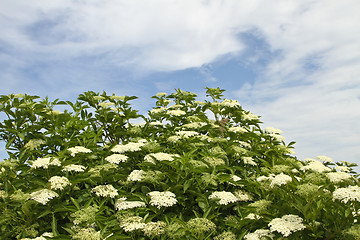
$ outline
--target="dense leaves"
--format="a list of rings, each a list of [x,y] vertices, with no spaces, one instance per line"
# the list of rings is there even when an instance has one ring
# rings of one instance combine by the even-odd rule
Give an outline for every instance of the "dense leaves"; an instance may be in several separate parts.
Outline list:
[[[359,214],[360,190],[358,176],[351,168],[357,165],[346,162],[336,162],[325,156],[302,160],[297,159],[293,150],[294,141],[286,145],[280,130],[272,127],[262,129],[259,117],[243,109],[237,101],[222,98],[224,90],[217,88],[206,88],[208,100],[196,101],[196,94],[177,89],[173,94],[159,93],[154,96],[155,106],[144,117],[131,107],[130,101],[138,98],[134,96],[119,96],[87,92],[81,94],[76,102],[44,99],[34,96],[18,94],[0,95],[0,112],[3,120],[0,124],[0,140],[5,141],[9,158],[0,163],[0,239],[212,239],[219,240],[248,239],[360,239]]]

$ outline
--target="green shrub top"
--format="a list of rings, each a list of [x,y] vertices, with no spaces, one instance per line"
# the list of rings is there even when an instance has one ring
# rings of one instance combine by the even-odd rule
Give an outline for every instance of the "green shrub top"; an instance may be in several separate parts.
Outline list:
[[[13,94],[0,96],[0,111],[5,119],[0,124],[0,140],[5,141],[9,158],[0,163],[0,239],[97,239],[206,239],[223,240],[244,239],[248,240],[275,239],[360,239],[359,214],[360,190],[358,176],[352,169],[356,164],[345,162],[334,162],[330,157],[320,156],[313,159],[297,160],[293,149],[294,141],[286,145],[281,130],[271,127],[261,128],[260,117],[243,109],[237,101],[222,98],[224,90],[218,88],[206,88],[208,100],[196,101],[196,94],[179,90],[171,94],[159,93],[154,96],[156,106],[148,112],[147,116],[140,115],[129,103],[136,96],[119,96],[87,92],[81,94],[76,102],[42,99],[36,96]]]

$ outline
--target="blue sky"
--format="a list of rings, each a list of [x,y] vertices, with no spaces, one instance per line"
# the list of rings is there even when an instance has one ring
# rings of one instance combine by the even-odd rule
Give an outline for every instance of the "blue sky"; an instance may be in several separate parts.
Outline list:
[[[134,0],[49,0],[1,0],[0,5],[0,94],[23,93],[75,101],[78,94],[90,90],[100,92],[105,91],[119,95],[136,95],[141,99],[134,101],[134,107],[144,112],[152,106],[149,97],[159,92],[171,92],[178,88],[198,94],[200,101],[205,95],[205,87],[220,87],[227,90],[225,97],[238,100],[244,108],[262,117],[264,127],[271,126],[282,129],[288,142],[296,140],[295,151],[300,159],[326,155],[337,161],[343,160],[360,164],[360,30],[360,2],[356,0],[305,0],[301,1],[277,0],[254,0],[250,1],[234,0],[215,1],[153,0],[146,1]]]

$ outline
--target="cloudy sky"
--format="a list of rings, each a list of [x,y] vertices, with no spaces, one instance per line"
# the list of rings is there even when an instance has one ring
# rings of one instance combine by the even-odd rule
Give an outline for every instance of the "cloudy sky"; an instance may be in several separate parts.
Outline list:
[[[337,161],[360,162],[360,0],[271,0],[216,0],[212,1],[182,0],[30,0],[1,0],[0,5],[0,94],[23,93],[74,101],[79,93],[90,90],[98,92],[105,91],[119,95],[135,95],[141,98],[134,102],[134,107],[144,112],[154,105],[148,98],[158,92],[171,92],[178,88],[199,94],[199,100],[203,100],[205,87],[220,87],[226,90],[226,97],[238,100],[245,109],[262,116],[263,127],[271,126],[282,129],[288,142],[296,140],[295,151],[300,159],[322,155],[327,155]]]

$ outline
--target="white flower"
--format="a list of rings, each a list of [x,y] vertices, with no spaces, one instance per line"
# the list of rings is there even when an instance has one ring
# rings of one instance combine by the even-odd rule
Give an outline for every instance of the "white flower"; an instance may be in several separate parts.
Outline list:
[[[246,192],[241,190],[237,190],[234,194],[238,200],[238,201],[242,201],[244,202],[248,201],[252,201],[252,196],[250,194]]]
[[[242,161],[243,160],[245,164],[249,165],[256,166],[257,164],[253,159],[252,157],[242,157]]]
[[[326,174],[328,175],[327,176],[331,182],[336,183],[338,183],[348,179],[350,179],[353,177],[349,174],[344,172],[330,172]]]
[[[118,100],[124,100],[125,98],[125,96],[118,96],[112,95],[114,96],[110,96],[111,99]]]
[[[345,203],[346,203],[349,201],[355,201],[360,202],[360,187],[358,186],[349,186],[351,187],[344,188],[340,188],[336,189],[333,193],[333,199],[336,200],[340,200]]]
[[[245,218],[246,219],[254,220],[258,220],[262,218],[261,216],[253,213],[248,214]]]
[[[321,155],[323,156],[317,156],[316,158],[321,161],[325,163],[333,163],[334,162],[332,158],[325,156]]]
[[[253,233],[249,233],[244,236],[244,239],[247,240],[262,240],[266,238],[264,237],[270,237],[271,239],[275,236],[272,234],[271,234],[270,230],[264,229],[259,229],[257,230]]]
[[[283,131],[279,129],[272,127],[267,127],[266,129],[265,127],[265,132],[271,134],[279,134],[283,133]]]
[[[181,139],[181,137],[179,136],[170,136],[167,140],[170,142],[175,143]]]
[[[76,146],[68,149],[67,150],[71,152],[71,156],[73,156],[73,157],[78,153],[89,153],[92,151],[84,147],[80,146]]]
[[[320,162],[312,159],[307,159],[305,160],[309,162],[307,166],[303,166],[299,169],[303,171],[309,170],[318,172],[322,173],[323,172],[328,172],[332,169],[324,165]]]
[[[185,124],[181,127],[185,128],[194,129],[202,127],[208,124],[204,122],[193,122],[191,123]]]
[[[33,150],[37,148],[41,145],[46,143],[47,142],[41,139],[32,139],[30,140],[26,143],[24,147],[28,149]]]
[[[104,159],[110,163],[118,164],[118,163],[122,162],[126,162],[128,158],[126,155],[120,154],[113,154],[109,156]]]
[[[212,193],[208,198],[211,199],[215,198],[219,199],[218,202],[218,204],[222,205],[226,205],[230,203],[233,203],[239,201],[239,200],[233,193],[224,191],[216,191]]]
[[[152,126],[163,126],[163,123],[156,121],[158,122],[150,122],[149,125]]]
[[[161,153],[152,153],[145,156],[144,159],[145,161],[155,163],[153,158],[154,158],[158,161],[173,161],[175,156],[180,156],[176,154],[171,154],[165,153],[159,152]]]
[[[98,105],[103,108],[109,108],[109,107],[114,105],[114,103],[110,102],[101,102],[103,103],[99,103]]]
[[[35,168],[41,168],[41,167],[46,169],[50,166],[61,166],[61,165],[60,161],[56,158],[52,157],[48,157],[44,158],[39,158],[36,160],[32,162],[31,168],[37,169]]]
[[[153,191],[148,193],[151,199],[149,203],[151,204],[149,205],[156,206],[160,209],[162,206],[169,207],[176,204],[177,202],[176,195],[173,193],[169,191],[161,192],[157,191]]]
[[[250,112],[246,113],[242,113],[244,114],[242,115],[244,120],[250,120],[248,121],[254,120],[258,120],[259,118],[259,117]]]
[[[199,133],[194,131],[177,131],[176,134],[177,135],[184,138],[188,138],[196,135],[199,135]]]
[[[181,110],[171,110],[167,111],[168,114],[174,116],[181,116],[186,114],[186,112]]]
[[[335,169],[342,172],[350,172],[351,169],[349,167],[345,166],[336,166]]]
[[[239,126],[233,126],[235,127],[230,127],[228,130],[228,131],[236,133],[244,133],[248,131],[244,128]]]
[[[122,227],[123,228],[125,232],[131,232],[135,230],[142,229],[144,228],[146,224],[142,222],[144,220],[141,217],[137,216],[133,216],[121,221],[120,227]]]
[[[49,181],[51,184],[50,188],[55,190],[60,189],[58,190],[62,190],[67,186],[72,184],[70,182],[66,177],[54,176],[50,178]]]
[[[192,103],[196,104],[203,105],[207,104],[205,102],[201,101],[195,101]]]
[[[145,178],[146,172],[142,170],[141,170],[134,170],[128,175],[127,180],[128,181],[140,181]]]
[[[31,193],[31,199],[32,199],[44,205],[49,201],[54,198],[60,196],[57,193],[48,189],[44,189]]]
[[[240,181],[241,179],[241,178],[235,175],[231,175],[232,180],[235,181]]]
[[[160,97],[161,96],[166,96],[168,94],[164,92],[160,92],[155,95]]]
[[[287,184],[287,183],[292,181],[292,178],[289,176],[285,174],[282,173],[275,176],[275,177],[271,179],[270,187],[274,187],[275,185],[279,186]]]
[[[236,100],[232,100],[227,99],[223,100],[220,104],[222,106],[232,107],[236,107],[240,106],[239,102]]]
[[[278,134],[270,134],[268,135],[274,138],[278,141],[284,141],[285,139],[286,138]]]
[[[140,207],[144,207],[146,206],[144,202],[138,201],[126,201],[127,198],[125,197],[117,200],[115,204],[115,208],[118,210],[123,210],[135,208]]]
[[[81,165],[69,164],[71,165],[64,166],[62,171],[71,171],[80,172],[84,172],[86,168],[86,167]]]
[[[150,109],[150,113],[155,114],[157,114],[167,110],[167,108],[163,107],[158,107],[160,108],[155,108],[151,110]]]
[[[306,228],[302,223],[303,219],[300,217],[296,215],[288,214],[290,215],[285,215],[281,218],[276,218],[272,220],[271,221],[268,225],[270,227],[270,231],[273,232],[277,231],[277,232],[281,233],[284,237],[288,237],[292,232],[294,232],[302,230]]]
[[[124,145],[117,145],[112,148],[111,151],[114,152],[120,153],[129,152],[141,151],[141,147],[146,143],[140,142],[134,143],[136,142],[131,142]]]
[[[113,186],[109,184],[110,185],[100,185],[93,188],[92,191],[93,192],[98,196],[104,197],[108,197],[113,198],[118,195],[118,190],[113,187]]]

